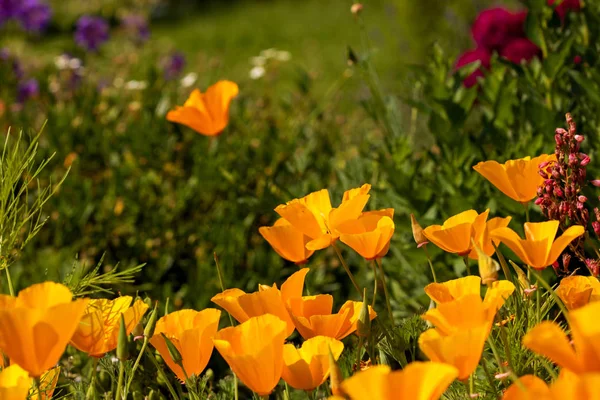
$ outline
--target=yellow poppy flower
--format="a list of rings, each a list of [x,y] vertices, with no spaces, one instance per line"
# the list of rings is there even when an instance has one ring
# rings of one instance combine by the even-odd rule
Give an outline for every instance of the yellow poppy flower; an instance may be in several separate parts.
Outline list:
[[[424,229],[423,233],[428,240],[445,251],[451,253],[455,253],[462,256],[469,255],[473,247],[473,243],[480,243],[484,234],[489,210],[479,214],[474,210],[468,210],[451,217],[445,221],[442,225],[433,225]]]
[[[597,323],[597,319],[600,314],[600,302],[595,302],[569,312],[569,321],[574,345],[572,346],[565,333],[558,324],[550,321],[544,321],[537,325],[526,334],[523,339],[523,345],[531,350],[548,358],[563,368],[578,374],[590,372],[600,372],[600,324]]]
[[[367,260],[371,260],[385,256],[389,250],[390,242],[395,229],[393,219],[394,209],[391,208],[383,210],[362,213],[357,220],[345,222],[339,226],[338,231],[340,234],[340,241],[349,246]]]
[[[61,367],[57,366],[43,374],[40,380],[39,387],[40,400],[50,400],[52,397],[59,379]],[[37,391],[33,388],[30,388],[29,395],[30,399],[38,399]]]
[[[480,240],[476,244],[485,255],[489,256],[493,255],[495,251],[494,244],[492,240],[491,233],[496,229],[509,226],[508,225],[513,217],[508,216],[504,218],[496,217],[489,220],[486,223],[483,235],[480,236]],[[474,247],[469,254],[470,259],[478,259],[478,253]],[[498,246],[500,242],[496,240],[495,244]]]
[[[7,400],[23,400],[27,399],[32,380],[31,379],[26,371],[17,365],[12,365],[0,371],[0,399]]]
[[[517,233],[511,229],[507,227],[495,229],[491,234],[492,238],[500,241],[510,248],[524,263],[536,269],[543,269],[555,262],[566,247],[575,239],[584,234],[585,230],[584,227],[578,225],[569,227],[561,236],[555,239],[559,226],[559,221],[556,220],[537,223],[525,223],[524,227],[526,239],[521,239]]]
[[[212,340],[217,332],[221,311],[214,309],[208,308],[199,312],[194,310],[181,310],[165,315],[157,321],[154,334],[149,341],[157,350],[170,368],[182,382],[186,381],[184,370],[174,362],[169,353],[163,334],[169,339],[181,354],[183,366],[189,378],[193,375],[200,376],[208,363],[214,347]]]
[[[270,313],[250,318],[245,322],[235,327],[224,328],[215,335],[214,343],[216,348],[240,380],[253,391],[262,396],[270,394],[282,376],[284,343],[286,336],[286,323]]]
[[[284,363],[282,373],[282,377],[292,388],[309,391],[313,390],[325,382],[329,375],[330,369],[329,352],[331,351],[336,362],[344,348],[343,343],[330,337],[321,336],[317,336],[307,340],[303,343],[301,348],[297,348],[292,344],[285,344],[283,352],[283,359]]]
[[[424,289],[425,293],[435,302],[438,304],[452,301],[464,296],[472,294],[480,295],[481,291],[481,278],[477,276],[466,276],[466,277],[455,279],[440,283],[432,283],[427,285]]]
[[[288,305],[292,320],[301,336],[305,339],[309,339],[316,336],[325,336],[334,338],[340,340],[354,332],[357,328],[357,324],[362,306],[362,302],[350,301],[346,301],[336,314],[332,314],[333,302],[333,297],[330,295],[320,294],[322,295],[298,297],[290,299]],[[372,321],[378,314],[369,306],[369,316]]]
[[[457,376],[457,369],[450,365],[434,362],[411,362],[403,370],[392,372],[388,365],[378,365],[358,373],[342,382],[342,390],[352,400],[393,400],[400,399],[423,400],[438,400],[447,388]]]
[[[72,293],[66,286],[53,282],[46,282],[33,285],[23,290],[15,297],[0,295],[0,348],[10,358],[12,363],[17,364],[24,369],[33,377],[39,377],[58,362],[75,331],[87,305],[88,299],[79,299],[72,302]]]
[[[312,250],[307,250],[306,245],[311,239],[303,233],[290,224],[287,220],[280,217],[272,227],[260,227],[259,232],[263,237],[281,257],[297,264],[302,264],[306,263],[308,259],[315,252]]]
[[[227,126],[229,119],[229,107],[232,99],[238,95],[238,86],[234,82],[228,81],[220,81],[206,89],[206,93],[202,93],[197,89],[193,90],[183,106],[178,106],[173,110],[169,111],[166,116],[167,120],[187,126],[199,133],[208,136],[215,136],[221,133]]]
[[[352,221],[358,219],[369,199],[370,184],[365,184],[359,188],[351,189],[345,192],[340,206],[336,208],[332,207],[328,190],[326,189],[311,193],[303,198],[291,200],[284,205],[280,205],[274,210],[285,219],[293,226],[311,239],[306,246],[309,250],[318,250],[326,248],[335,242],[339,236],[338,227],[347,221]]]
[[[265,314],[271,314],[278,317],[287,324],[287,336],[291,335],[295,329],[294,323],[290,317],[287,308],[287,304],[290,299],[302,296],[305,277],[309,270],[308,268],[303,268],[290,276],[279,290],[275,284],[273,287],[259,285],[259,291],[248,294],[238,288],[228,289],[221,293],[214,296],[211,301],[223,308],[234,317],[237,321],[242,323],[253,317]]]
[[[571,276],[562,279],[556,291],[557,295],[561,298],[567,309],[571,310],[582,307],[592,301],[596,301],[600,300],[600,283],[597,278],[590,276]]]
[[[506,195],[514,200],[525,204],[537,196],[537,188],[542,184],[544,180],[539,174],[539,165],[543,162],[549,162],[556,161],[556,156],[544,154],[534,158],[529,157],[513,160],[506,161],[505,164],[501,164],[496,161],[487,161],[478,163],[473,168]]]
[[[121,296],[114,300],[100,299],[93,299],[89,301],[85,312],[79,323],[78,327],[71,340],[71,344],[78,349],[89,354],[90,356],[101,357],[106,353],[115,349],[117,346],[120,323],[120,316],[123,315],[126,326],[127,334],[130,334],[142,318],[148,307],[142,300],[137,300],[131,306],[132,296]]]

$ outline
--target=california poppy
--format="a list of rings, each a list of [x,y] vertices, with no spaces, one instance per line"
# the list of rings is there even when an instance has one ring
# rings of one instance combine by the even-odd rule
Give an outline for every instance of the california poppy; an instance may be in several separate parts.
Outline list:
[[[584,227],[577,225],[569,227],[561,236],[555,239],[559,226],[559,221],[552,220],[538,223],[525,223],[524,227],[526,239],[521,239],[517,233],[511,229],[507,227],[495,229],[491,234],[492,238],[500,241],[510,248],[523,262],[535,269],[543,269],[553,264],[568,245],[575,239],[584,234],[585,230]]]
[[[187,126],[199,133],[208,136],[215,136],[221,133],[227,126],[229,119],[229,108],[231,100],[237,96],[239,90],[236,83],[229,81],[220,81],[206,89],[206,93],[202,93],[197,89],[193,90],[183,106],[178,106],[173,110],[169,111],[167,115],[167,120]]]
[[[260,227],[259,232],[263,237],[281,257],[297,264],[302,264],[306,263],[308,259],[314,252],[313,250],[307,250],[306,245],[311,239],[293,226],[286,219],[279,218],[272,227]]]
[[[424,229],[423,233],[427,238],[431,242],[445,251],[463,256],[469,255],[473,248],[473,243],[479,243],[484,235],[489,209],[479,215],[475,210],[468,210],[451,217],[445,221],[442,225],[433,225]]]
[[[497,240],[495,244],[492,239],[491,232],[499,228],[503,227],[507,227],[512,218],[511,216],[503,218],[498,217],[493,218],[487,221],[484,229],[484,233],[479,238],[479,242],[476,242],[476,244],[485,255],[490,256],[494,254],[495,250],[494,245],[499,245],[499,240]],[[472,259],[478,259],[478,253],[474,247],[471,251],[468,256]]]
[[[509,160],[502,164],[495,161],[487,161],[479,163],[472,167],[506,195],[514,200],[525,204],[537,196],[537,188],[542,184],[544,180],[539,174],[539,165],[543,162],[549,162],[556,161],[556,155],[543,155],[533,158],[529,157],[513,160]]]
[[[536,376],[532,375],[525,375],[518,378],[518,382],[514,383],[507,389],[502,398],[502,400],[552,400],[550,389],[544,381]]]
[[[261,396],[265,396],[271,393],[281,378],[283,363],[284,342],[287,335],[286,323],[274,315],[265,314],[249,319],[240,325],[223,329],[217,333],[214,339],[214,345],[236,375],[246,386]]]
[[[456,368],[450,365],[434,362],[411,362],[403,370],[392,372],[388,365],[377,365],[358,373],[342,382],[341,386],[344,393],[352,400],[370,400],[374,399],[381,400],[409,399],[414,400],[438,400],[457,376],[458,372]]]
[[[338,239],[340,234],[338,228],[345,222],[358,219],[369,199],[370,184],[365,184],[359,188],[351,189],[345,192],[340,206],[336,208],[332,207],[328,190],[324,189],[310,194],[302,198],[292,200],[283,205],[276,207],[275,211],[293,226],[311,239],[306,245],[307,249],[318,250],[328,247]]]
[[[322,295],[298,297],[292,298],[288,301],[289,312],[297,330],[304,339],[309,339],[316,336],[327,336],[340,340],[354,332],[357,328],[357,324],[362,306],[362,302],[350,301],[346,301],[336,314],[332,314],[333,302],[333,298],[331,295],[321,294]],[[378,314],[369,306],[369,316],[372,321]]]
[[[17,365],[11,365],[0,371],[0,399],[7,400],[22,400],[27,399],[32,380],[31,379],[26,371]]]
[[[76,330],[87,305],[88,299],[82,299],[72,300],[72,293],[66,286],[53,282],[37,283],[23,290],[15,297],[0,295],[0,348],[9,357],[13,363],[17,364],[27,371],[32,377],[39,377],[58,362],[71,338]]]
[[[142,300],[137,300],[131,305],[132,297],[128,296],[122,296],[113,300],[101,299],[93,299],[89,301],[85,312],[71,340],[71,344],[78,349],[87,353],[91,356],[100,357],[117,347],[118,338],[120,323],[120,316],[123,315],[125,321],[127,334],[130,334],[142,318],[148,307]]]
[[[39,392],[41,399],[39,400],[50,400],[52,397],[59,379],[61,368],[62,367],[58,366],[44,373],[41,377],[39,384]],[[38,399],[37,392],[36,388],[30,388],[29,395],[31,399]]]
[[[393,220],[394,209],[390,208],[385,210],[366,212],[362,213],[357,219],[344,222],[338,228],[340,235],[340,241],[349,246],[367,260],[371,260],[385,256],[389,249],[390,241],[394,232],[395,228]]]
[[[278,317],[287,324],[287,336],[294,332],[295,326],[287,310],[287,304],[289,300],[295,297],[301,297],[303,289],[305,277],[309,270],[308,268],[303,268],[290,276],[279,290],[276,285],[272,287],[261,285],[258,291],[248,294],[238,288],[228,289],[223,292],[212,297],[211,301],[223,308],[228,312],[239,322],[244,322],[253,317],[265,314],[271,314]]]
[[[336,361],[339,357],[344,349],[343,343],[330,337],[320,336],[316,336],[305,341],[300,348],[296,348],[293,344],[285,344],[283,352],[283,358],[284,364],[282,373],[282,377],[288,384],[294,388],[308,391],[313,390],[322,384],[328,378],[330,371],[330,357],[329,352],[331,351]]]
[[[575,275],[563,278],[560,283],[556,291],[557,294],[569,310],[577,309],[587,304],[592,301],[596,301],[600,300],[600,283],[596,277]]]
[[[154,333],[150,342],[158,351],[169,367],[183,383],[186,379],[186,373],[189,377],[193,375],[199,376],[205,368],[211,356],[214,346],[212,340],[217,332],[221,311],[216,309],[207,308],[199,312],[194,310],[181,310],[165,315],[157,321]],[[185,372],[174,362],[169,353],[163,334],[170,340],[182,356],[182,362]]]
[[[552,400],[575,399],[597,400],[600,399],[600,393],[597,391],[600,384],[600,373],[594,373],[574,374],[567,371],[561,371],[559,377],[549,386],[541,379],[532,375],[527,375],[520,377],[518,382],[513,383],[506,391],[502,399],[505,400]]]

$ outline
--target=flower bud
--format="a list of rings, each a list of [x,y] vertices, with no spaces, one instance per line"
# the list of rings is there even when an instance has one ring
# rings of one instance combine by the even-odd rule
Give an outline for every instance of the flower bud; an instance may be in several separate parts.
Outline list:
[[[584,203],[588,200],[586,196],[582,195],[578,196],[578,201],[582,203]]]
[[[414,214],[410,213],[411,221],[411,225],[413,236],[414,239],[417,245],[417,247],[420,247],[427,244],[428,240],[427,239],[423,233],[423,229],[418,222],[415,217]]]
[[[330,348],[329,351],[329,358],[330,380],[330,385],[331,391],[333,395],[341,396],[346,395],[341,388],[341,384],[343,380],[342,372],[341,371]]]
[[[498,272],[500,268],[498,262],[494,260],[489,256],[484,253],[475,243],[472,238],[472,242],[476,251],[478,255],[478,259],[479,273],[483,284],[488,285],[498,280]]]
[[[143,332],[143,336],[149,339],[154,335],[154,333],[155,327],[157,322],[158,314],[157,308],[158,302],[155,302],[155,305],[150,315],[147,323],[145,328]]]
[[[351,7],[351,12],[353,15],[357,15],[362,11],[363,7],[364,6],[360,3],[354,3]]]
[[[580,143],[584,141],[584,137],[582,135],[576,134],[578,135],[574,135],[574,139],[578,142]]]
[[[589,182],[594,186],[599,187],[600,187],[600,179],[596,179]]]
[[[364,289],[363,296],[363,300],[362,305],[357,323],[357,333],[359,337],[365,338],[370,335],[371,327],[371,323],[368,301],[367,303],[366,289]]]
[[[126,329],[126,325],[125,323],[123,313],[120,316],[120,325],[119,332],[117,349],[116,354],[117,352],[117,357],[121,362],[125,362],[129,356],[128,345],[128,337]]]
[[[174,344],[173,343],[165,334],[161,332],[161,335],[165,341],[169,354],[174,363],[180,366],[182,365],[182,359],[183,361],[181,354]]]
[[[585,154],[584,153],[581,161],[580,164],[582,166],[586,166],[591,160],[589,156]]]
[[[600,238],[600,222],[596,221],[595,221],[591,223],[594,231],[596,235]]]

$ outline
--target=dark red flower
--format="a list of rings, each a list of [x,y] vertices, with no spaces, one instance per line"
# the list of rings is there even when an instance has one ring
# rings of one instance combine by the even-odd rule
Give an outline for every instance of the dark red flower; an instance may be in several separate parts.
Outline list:
[[[513,13],[503,8],[491,8],[480,13],[475,20],[472,27],[472,34],[475,41],[479,47],[482,47],[490,51],[498,50],[508,43],[511,39],[524,36],[524,23],[527,15],[527,11]]]
[[[463,80],[463,85],[468,88],[473,86],[477,83],[478,77],[483,77],[484,75],[482,68],[489,69],[490,65],[490,60],[491,56],[489,52],[483,48],[479,48],[472,50],[470,50],[464,53],[457,59],[455,67],[455,71],[467,65],[477,61],[481,61],[481,67],[472,73]]]
[[[564,0],[554,8],[555,11],[561,20],[563,22],[566,15],[569,11],[577,11],[577,12],[581,10],[581,0]],[[558,0],[547,0],[547,4],[552,7]]]
[[[532,59],[540,54],[540,48],[528,39],[524,38],[517,38],[512,40],[507,44],[500,50],[500,55],[510,61],[516,64],[520,64],[523,61],[529,62]]]

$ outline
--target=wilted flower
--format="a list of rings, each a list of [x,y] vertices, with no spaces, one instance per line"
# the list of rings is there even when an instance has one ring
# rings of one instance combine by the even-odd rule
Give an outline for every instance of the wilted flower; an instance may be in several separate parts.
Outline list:
[[[181,74],[185,66],[186,62],[184,54],[180,52],[174,52],[163,60],[163,64],[164,76],[166,80],[170,80],[175,78]]]
[[[142,300],[137,300],[132,304],[132,296],[122,296],[113,300],[101,299],[94,299],[90,300],[83,316],[71,340],[71,344],[78,349],[87,353],[91,356],[97,357],[101,357],[106,353],[115,349],[117,345],[121,314],[125,321],[127,334],[130,334],[134,328],[140,321],[148,307]]]
[[[105,42],[109,39],[109,25],[102,17],[85,15],[80,17],[76,24],[75,40],[78,45],[83,48],[90,51],[95,51]]]
[[[217,136],[225,129],[229,121],[229,107],[232,99],[237,96],[239,90],[236,83],[229,81],[220,81],[209,87],[205,93],[201,93],[198,89],[193,90],[188,99],[183,106],[178,106],[167,113],[167,120],[187,126],[199,133],[208,136]]]
[[[280,217],[272,227],[260,227],[259,232],[263,237],[281,257],[297,264],[302,264],[306,263],[308,259],[314,252],[314,250],[307,250],[306,245],[310,240],[310,238],[292,226],[289,222]]]
[[[469,255],[473,248],[473,243],[479,243],[484,234],[489,210],[479,214],[474,210],[468,210],[451,217],[444,222],[443,225],[433,225],[424,229],[423,233],[431,242],[445,251],[463,256]]]
[[[313,390],[325,382],[329,375],[330,371],[330,349],[334,357],[334,361],[338,359],[344,348],[343,343],[333,338],[322,336],[317,336],[305,341],[300,348],[296,348],[293,344],[285,344],[283,352],[283,358],[284,364],[282,373],[282,377],[292,388],[309,391]]]
[[[553,264],[569,244],[578,237],[584,234],[585,229],[579,225],[568,227],[561,236],[555,239],[559,226],[559,221],[547,221],[538,223],[525,223],[524,227],[526,238],[522,240],[517,233],[511,229],[507,227],[495,229],[491,234],[492,238],[499,240],[507,246],[526,264],[536,269],[543,269]]]
[[[182,357],[181,362],[189,378],[193,375],[200,376],[208,363],[213,350],[213,339],[218,329],[221,311],[214,309],[208,308],[199,312],[194,310],[181,310],[165,315],[157,321],[153,335],[150,342],[159,352],[169,367],[183,383],[186,378],[182,368],[172,359],[165,339],[162,335],[166,336],[175,347]]]
[[[586,305],[592,301],[600,301],[600,283],[596,277],[588,276],[581,276],[577,275],[563,278],[556,290],[556,294],[557,294],[569,310],[577,309]]]
[[[489,69],[490,67],[491,55],[489,51],[483,48],[477,48],[477,49],[464,52],[457,60],[455,66],[455,71],[465,66],[475,62],[480,62],[480,67],[464,79],[463,84],[465,87],[469,88],[477,84],[479,78],[484,78],[484,69]]]
[[[254,317],[237,326],[223,329],[217,333],[214,339],[214,345],[236,375],[244,384],[259,395],[264,396],[270,394],[281,378],[283,363],[284,342],[286,337],[286,323],[274,315],[267,314]]]
[[[429,243],[429,242],[423,233],[423,229],[416,219],[413,213],[410,214],[411,222],[411,226],[413,237],[418,248]]]
[[[338,230],[340,234],[340,241],[350,247],[367,260],[373,260],[377,258],[381,258],[387,254],[395,228],[393,220],[394,208],[377,211],[363,212],[356,221],[347,221],[339,225]]]
[[[17,298],[0,294],[0,349],[10,358],[13,363],[17,364],[27,371],[33,377],[39,377],[58,362],[78,326],[80,320],[84,313],[88,300],[84,299],[72,300],[72,293],[66,286],[52,282],[46,282],[39,284],[35,284],[19,292]]]
[[[24,29],[30,32],[41,32],[46,28],[50,21],[52,14],[52,10],[49,5],[38,0],[23,0],[17,15],[17,17]]]
[[[5,368],[0,371],[0,399],[13,400],[22,400],[27,399],[31,383],[31,379],[26,371],[22,369],[19,365],[14,364]]]

